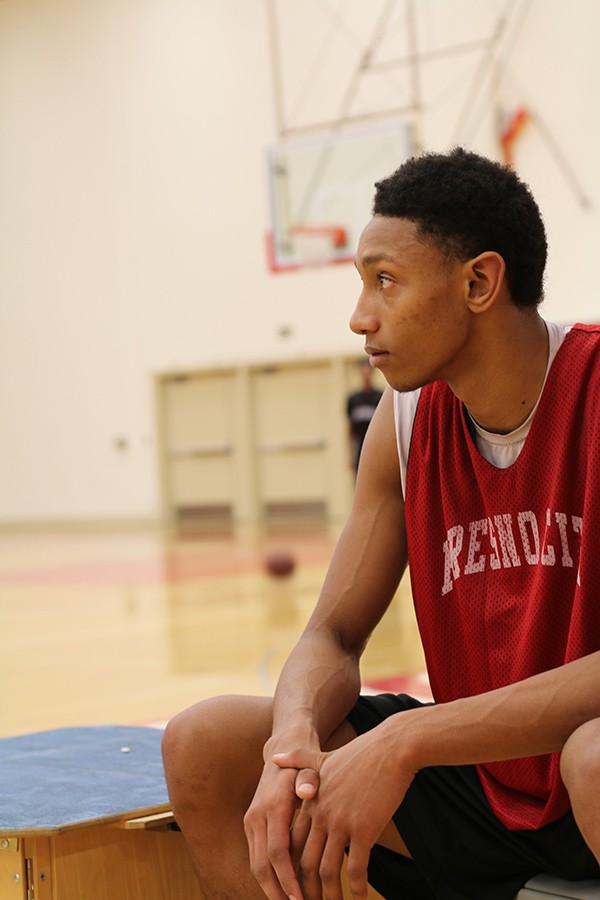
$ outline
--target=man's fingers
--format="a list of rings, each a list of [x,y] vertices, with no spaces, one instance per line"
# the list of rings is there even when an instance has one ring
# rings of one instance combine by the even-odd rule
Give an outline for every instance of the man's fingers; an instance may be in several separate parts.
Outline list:
[[[348,855],[347,870],[348,881],[354,900],[367,900],[368,894],[368,887],[367,870],[370,854],[372,848],[368,845],[360,844],[357,840],[353,843],[351,842]]]
[[[281,768],[312,769],[318,772],[328,754],[320,751],[305,749],[299,749],[283,753],[278,753],[272,756],[272,761]]]
[[[290,830],[298,801],[294,794],[295,772],[268,766],[263,776],[263,780],[244,818],[244,828],[248,844],[250,868],[268,900],[288,900],[291,896],[297,900],[304,900],[290,853],[291,847]]]
[[[279,824],[269,823],[267,834],[267,858],[278,882],[286,897],[293,897],[297,900],[301,900],[302,894],[296,871],[297,867],[292,860],[291,833],[289,827],[283,827]]]
[[[256,835],[254,840],[250,842],[250,865],[251,871],[254,877],[260,885],[266,897],[270,900],[287,900],[291,893],[287,891],[280,884],[269,859],[267,843]],[[299,892],[294,895],[299,899],[303,896]]]
[[[266,842],[257,837],[250,845],[250,867],[253,875],[269,900],[288,900],[291,896],[297,900],[302,900],[303,896],[290,855],[289,846],[281,844],[278,839],[268,835]],[[286,841],[289,845],[289,833]]]
[[[295,784],[295,792],[297,797],[303,800],[312,799],[316,796],[319,784],[319,777],[316,771],[312,769],[304,768],[299,771],[296,777]]]
[[[317,827],[314,822],[309,819],[309,832],[301,858],[299,869],[299,875],[303,891],[303,896],[308,900],[321,900],[323,894],[320,876],[320,868],[322,856],[327,837],[326,833]]]
[[[318,791],[319,783],[319,771],[328,754],[318,751],[301,749],[284,753],[275,754],[272,758],[274,763],[281,768],[295,768],[299,770],[295,781],[295,792],[297,797],[302,800],[314,799]]]
[[[291,856],[294,869],[297,872],[299,868],[300,862],[311,827],[311,821],[310,816],[306,815],[301,808],[291,830]]]
[[[268,851],[268,857],[274,874],[273,880],[286,899],[292,897],[301,900],[303,895],[291,858],[289,851],[282,852],[280,847],[270,847]],[[263,889],[269,898],[271,895],[265,889],[265,885],[260,882]],[[277,894],[277,898],[281,895]]]
[[[334,837],[330,835],[322,855],[319,874],[324,893],[328,900],[343,900],[343,896],[341,880],[341,872],[344,860],[345,847],[345,843],[338,835]]]

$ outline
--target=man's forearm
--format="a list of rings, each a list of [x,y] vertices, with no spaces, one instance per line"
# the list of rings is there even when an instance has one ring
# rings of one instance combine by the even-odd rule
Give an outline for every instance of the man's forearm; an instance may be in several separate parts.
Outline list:
[[[545,754],[561,750],[569,736],[583,723],[600,716],[600,652],[514,684],[476,696],[407,712],[401,716],[388,719],[381,727],[389,731],[390,739],[396,730],[402,739],[402,755],[407,754],[417,769],[433,765],[456,765],[490,762]]]
[[[312,742],[317,739],[320,746],[342,721],[353,706],[360,691],[360,676],[358,660],[352,653],[343,650],[333,636],[324,630],[305,632],[287,661],[281,674],[274,698],[273,731],[264,751],[270,754],[281,749],[292,749],[288,746],[289,740],[308,741]],[[279,746],[282,740],[286,747]]]

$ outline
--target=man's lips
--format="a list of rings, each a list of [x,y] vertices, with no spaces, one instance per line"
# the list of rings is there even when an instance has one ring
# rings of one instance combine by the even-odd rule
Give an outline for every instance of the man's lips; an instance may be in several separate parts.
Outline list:
[[[387,351],[386,351],[381,348],[376,347],[371,345],[365,345],[365,352],[372,358],[380,358],[387,355]]]

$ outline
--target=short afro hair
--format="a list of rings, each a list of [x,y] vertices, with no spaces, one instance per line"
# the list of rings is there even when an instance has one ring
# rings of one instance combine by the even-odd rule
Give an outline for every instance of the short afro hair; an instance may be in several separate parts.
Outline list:
[[[514,303],[519,306],[537,306],[543,298],[543,283],[547,254],[547,242],[544,224],[537,204],[529,188],[509,167],[459,147],[446,154],[426,153],[409,159],[389,177],[377,182],[372,210],[374,215],[405,218],[415,222],[420,237],[432,243],[450,258],[467,261],[486,251],[496,251],[505,260],[507,285]]]

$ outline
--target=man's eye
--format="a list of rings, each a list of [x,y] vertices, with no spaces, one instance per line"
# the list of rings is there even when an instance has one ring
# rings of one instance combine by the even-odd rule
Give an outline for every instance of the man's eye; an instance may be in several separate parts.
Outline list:
[[[384,273],[380,273],[377,277],[382,287],[385,287],[392,283],[392,279]]]

